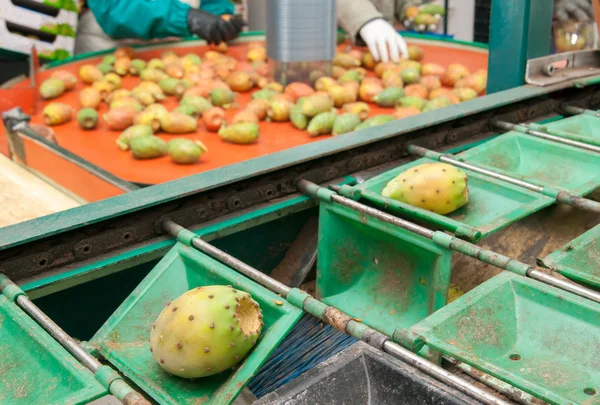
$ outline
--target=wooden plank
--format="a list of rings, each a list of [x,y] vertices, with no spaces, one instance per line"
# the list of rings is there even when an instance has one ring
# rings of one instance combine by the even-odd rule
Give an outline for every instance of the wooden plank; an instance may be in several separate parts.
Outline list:
[[[4,156],[0,154],[0,208],[0,228],[72,208],[80,205],[79,203]]]

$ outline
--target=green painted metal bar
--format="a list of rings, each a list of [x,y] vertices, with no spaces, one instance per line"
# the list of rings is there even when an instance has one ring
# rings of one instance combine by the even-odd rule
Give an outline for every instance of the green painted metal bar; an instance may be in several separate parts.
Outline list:
[[[362,340],[370,345],[414,366],[435,378],[486,404],[495,405],[507,405],[506,402],[480,389],[442,368],[422,358],[392,341],[386,336],[364,325],[359,321],[336,309],[323,303],[297,288],[291,288],[283,284],[204,241],[192,232],[169,220],[165,220],[162,225],[166,232],[179,239],[191,241],[192,247],[218,260],[270,290],[280,295],[293,305],[318,318],[342,332]],[[320,193],[325,196],[333,192],[323,188]]]
[[[71,337],[67,334],[32,302],[22,290],[20,290],[10,279],[0,272],[0,286],[3,294],[15,302],[19,307],[33,319],[84,366],[94,373],[95,378],[116,397],[126,405],[150,405],[150,403],[128,385],[115,371],[108,367],[104,366]],[[4,294],[5,290],[8,294]]]
[[[362,214],[371,216],[400,228],[405,229],[432,240],[439,245],[461,253],[485,263],[519,275],[528,277],[595,302],[600,303],[600,293],[571,282],[565,281],[546,274],[526,264],[489,250],[483,249],[478,246],[442,232],[429,229],[352,200],[305,180],[300,180],[298,186],[303,192],[325,201],[340,204]]]
[[[532,130],[544,132],[551,135],[589,144],[597,146],[600,146],[600,140],[596,140],[576,133],[554,129],[547,126],[533,123],[531,123],[526,126]]]
[[[409,145],[407,151],[411,154],[436,160],[479,173],[537,192],[556,199],[557,202],[566,204],[584,210],[596,213],[600,213],[600,203],[592,200],[580,197],[566,190],[555,189],[551,187],[541,186],[533,183],[528,180],[522,180],[498,173],[492,170],[473,165],[458,159],[452,155],[444,154],[414,145]]]
[[[527,61],[534,58],[548,55],[550,51],[551,29],[553,13],[553,5],[551,1],[518,0],[493,0],[491,10],[489,58],[488,66],[489,76],[487,90],[487,95],[520,86],[525,83],[525,73]]]

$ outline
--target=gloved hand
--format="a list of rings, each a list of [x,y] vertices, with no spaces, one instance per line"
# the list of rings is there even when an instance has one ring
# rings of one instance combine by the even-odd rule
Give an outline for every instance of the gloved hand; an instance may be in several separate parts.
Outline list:
[[[377,18],[367,23],[359,30],[359,34],[368,47],[375,60],[380,60],[383,62],[387,62],[391,60],[395,62],[399,62],[401,57],[408,58],[408,51],[406,42],[394,28],[393,26],[383,19]]]
[[[237,37],[246,23],[241,18],[236,16],[227,21],[216,15],[194,8],[190,8],[187,18],[188,27],[191,33],[205,40],[210,44],[217,44],[229,41]]]
[[[556,0],[554,4],[554,12],[557,19],[561,21],[572,19],[582,22],[589,22],[594,20],[594,11],[590,0]]]

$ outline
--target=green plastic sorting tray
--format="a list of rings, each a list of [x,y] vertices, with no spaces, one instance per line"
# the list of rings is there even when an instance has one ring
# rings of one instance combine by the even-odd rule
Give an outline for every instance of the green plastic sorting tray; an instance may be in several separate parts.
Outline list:
[[[195,405],[206,404],[223,405],[231,403],[276,347],[296,323],[302,314],[301,310],[293,306],[283,299],[215,260],[181,243],[177,243],[165,256],[115,312],[91,340],[92,344],[114,365],[160,404]],[[161,369],[149,351],[150,328],[166,304],[183,293],[196,287],[208,285],[231,285],[240,290],[248,292],[261,307],[263,314],[264,327],[257,345],[237,368],[214,376],[190,380],[170,375]]]
[[[457,156],[466,162],[494,169],[500,173],[523,179],[527,179],[541,185],[557,187],[568,190],[578,195],[583,195],[595,189],[600,183],[600,154],[515,132],[509,132],[490,141],[468,150]]]
[[[0,403],[4,405],[30,405],[34,404],[53,405],[72,405],[88,403],[108,393],[95,379],[92,373],[78,362],[57,342],[15,304],[0,294]]]
[[[546,128],[557,135],[567,138],[594,145],[600,146],[600,119],[591,115],[583,114],[581,115],[577,115],[557,121],[543,125],[542,125],[540,129]]]
[[[598,364],[600,357],[600,305],[541,283],[507,272],[503,272],[474,289],[413,327],[411,331],[416,340],[473,366],[552,404],[581,404],[590,405],[600,403],[600,368]]]
[[[472,240],[478,240],[532,213],[552,204],[554,200],[539,193],[534,192],[466,170],[468,176],[469,198],[469,204],[445,216],[421,209],[381,196],[382,191],[390,180],[408,169],[422,164],[436,162],[429,159],[420,159],[384,173],[355,186],[364,198],[387,210],[425,221]],[[470,231],[469,227],[475,228],[476,232]]]
[[[539,260],[540,264],[546,267],[556,271],[568,278],[596,287],[600,288],[600,224],[544,258]]]
[[[371,217],[365,217],[345,207],[321,201],[320,208],[317,277],[317,292],[323,302],[337,308],[353,317],[359,318],[367,325],[389,336],[399,327],[403,328],[410,327],[446,304],[450,277],[452,252],[435,244],[429,240]]]

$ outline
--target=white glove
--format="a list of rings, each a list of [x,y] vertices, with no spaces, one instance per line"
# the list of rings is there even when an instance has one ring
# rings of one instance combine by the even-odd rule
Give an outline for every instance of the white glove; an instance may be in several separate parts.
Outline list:
[[[371,21],[367,23],[360,29],[359,33],[361,37],[367,45],[374,59],[378,61],[387,62],[391,59],[394,62],[399,62],[401,57],[408,58],[408,51],[406,42],[398,33],[393,26],[384,20],[379,18]]]

